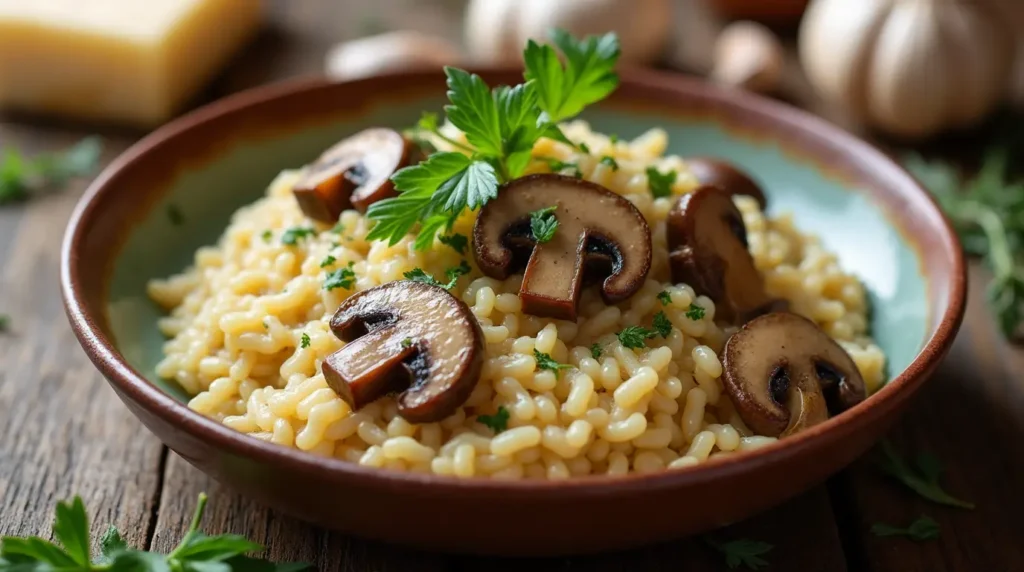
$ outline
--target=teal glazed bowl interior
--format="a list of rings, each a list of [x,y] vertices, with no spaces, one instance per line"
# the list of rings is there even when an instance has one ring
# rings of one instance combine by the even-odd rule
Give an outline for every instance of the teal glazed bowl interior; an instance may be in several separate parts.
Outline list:
[[[618,549],[683,536],[740,520],[806,490],[855,459],[880,438],[948,350],[964,312],[965,279],[961,249],[940,211],[914,179],[878,151],[822,121],[785,105],[748,95],[722,91],[690,78],[628,71],[614,97],[583,114],[596,130],[631,138],[656,125],[668,131],[670,154],[719,156],[737,164],[762,181],[772,213],[792,212],[799,227],[816,235],[871,292],[871,332],[887,356],[887,384],[864,403],[822,424],[758,450],[715,459],[694,467],[647,475],[578,478],[560,482],[468,480],[370,469],[258,441],[227,428],[186,408],[187,394],[154,374],[164,340],[155,323],[162,313],[146,296],[146,281],[176,273],[191,263],[196,248],[215,243],[236,209],[259,198],[279,171],[304,165],[337,140],[367,126],[411,126],[423,110],[439,110],[444,102],[444,77],[438,72],[411,72],[339,84],[305,81],[265,87],[215,103],[161,128],[122,155],[91,186],[71,219],[62,254],[62,289],[70,322],[87,353],[128,407],[172,449],[200,469],[264,503],[313,522],[364,536],[438,550],[513,555],[563,554]],[[517,82],[520,75],[507,69],[480,72],[491,85]],[[168,210],[179,210],[183,222],[173,223]]]

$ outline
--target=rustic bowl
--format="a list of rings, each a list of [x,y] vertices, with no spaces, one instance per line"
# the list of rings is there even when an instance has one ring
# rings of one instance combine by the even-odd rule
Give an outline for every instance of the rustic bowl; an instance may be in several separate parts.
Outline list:
[[[812,487],[866,451],[890,426],[949,349],[964,312],[965,276],[960,246],[940,210],[913,178],[875,149],[819,119],[789,107],[749,95],[722,91],[695,80],[647,72],[627,72],[615,96],[584,114],[598,130],[633,136],[654,125],[669,132],[671,153],[725,156],[763,180],[774,211],[792,211],[800,227],[817,234],[871,290],[873,332],[889,358],[889,383],[861,405],[805,432],[755,451],[712,460],[697,467],[642,476],[594,477],[558,482],[491,482],[382,471],[319,457],[249,438],[187,409],[183,392],[153,374],[163,340],[155,325],[160,312],[145,296],[148,279],[167,276],[188,265],[197,246],[214,243],[235,209],[256,199],[279,170],[302,165],[342,136],[369,125],[407,126],[425,109],[440,109],[445,87],[440,73],[416,72],[334,84],[310,81],[270,86],[219,101],[159,129],[118,158],[91,186],[71,218],[62,253],[62,291],[71,325],[89,356],[134,414],[169,447],[203,471],[270,506],[320,524],[359,535],[437,550],[516,555],[564,554],[619,549],[686,535],[740,520]],[[505,69],[481,72],[490,83],[515,83],[519,75]]]

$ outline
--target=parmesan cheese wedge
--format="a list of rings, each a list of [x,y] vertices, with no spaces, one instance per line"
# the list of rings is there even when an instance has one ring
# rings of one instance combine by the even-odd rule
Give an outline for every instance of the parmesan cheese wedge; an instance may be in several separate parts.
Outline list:
[[[257,30],[261,17],[260,0],[0,0],[0,108],[10,108],[90,120],[105,121],[151,127],[166,120],[182,107]]]

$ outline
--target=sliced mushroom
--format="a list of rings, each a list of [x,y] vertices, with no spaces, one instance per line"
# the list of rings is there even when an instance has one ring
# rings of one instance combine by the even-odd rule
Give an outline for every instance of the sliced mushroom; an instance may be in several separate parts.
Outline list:
[[[373,203],[396,195],[390,176],[397,170],[412,162],[415,145],[395,130],[383,128],[371,128],[360,132],[345,139],[325,151],[314,163],[308,165],[304,173],[293,189],[293,193],[302,211],[309,217],[329,224],[336,222],[342,211],[351,208],[364,212]]]
[[[652,253],[649,227],[643,216],[629,201],[599,185],[571,177],[552,174],[537,174],[509,182],[480,212],[474,228],[474,252],[478,267],[491,278],[503,279],[525,265],[524,279],[519,294],[525,313],[566,320],[576,320],[579,293],[590,261],[594,263],[590,270],[607,268],[600,290],[606,303],[614,303],[629,297],[641,287],[650,268]],[[552,207],[559,226],[549,242],[538,243],[533,237],[530,224],[530,212]]]
[[[482,332],[477,321],[466,304],[442,288],[413,281],[396,281],[355,294],[341,305],[330,324],[332,332],[348,344],[324,360],[322,371],[330,387],[356,411],[388,393],[397,393],[398,413],[409,422],[420,423],[439,421],[454,413],[468,398],[479,378],[483,360],[484,345]]]
[[[764,315],[751,321],[729,338],[725,346],[723,362],[723,378],[724,386],[740,416],[749,428],[761,435],[784,436],[803,430],[855,405],[866,398],[865,384],[853,360],[839,345],[810,320],[794,314],[781,312]]]
[[[763,313],[785,309],[785,302],[770,297],[766,294],[762,277],[755,267],[748,249],[746,230],[740,213],[733,203],[729,193],[715,187],[704,186],[679,198],[668,215],[667,236],[671,274],[674,282],[688,284],[699,294],[708,295],[716,304],[715,318],[732,323],[740,323]]]
[[[702,185],[715,186],[725,191],[731,195],[747,195],[756,199],[762,210],[766,208],[767,204],[766,197],[760,185],[747,174],[730,163],[719,159],[708,157],[693,157],[684,159],[690,171]]]

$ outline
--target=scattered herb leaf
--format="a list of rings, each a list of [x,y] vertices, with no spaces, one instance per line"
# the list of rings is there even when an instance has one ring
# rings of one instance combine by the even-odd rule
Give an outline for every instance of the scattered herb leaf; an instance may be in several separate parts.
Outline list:
[[[320,264],[320,268],[325,268],[331,266],[336,263],[337,260],[335,256],[329,254],[322,260]]]
[[[609,156],[603,156],[599,162],[609,167],[614,171],[619,171],[619,166],[617,162],[613,157]]]
[[[671,294],[667,291],[662,291],[657,294],[658,300],[664,305],[662,306],[667,306],[671,304]]]
[[[605,98],[618,86],[619,79],[613,70],[620,55],[620,47],[616,35],[591,36],[578,41],[563,30],[556,29],[551,32],[551,38],[566,60],[564,67],[554,48],[529,40],[524,53],[525,79],[537,81],[538,104],[548,120],[555,123],[572,118],[589,105]]]
[[[447,283],[442,283],[437,280],[431,275],[427,273],[421,268],[416,268],[403,274],[407,280],[419,282],[436,286],[450,290],[457,284],[458,278],[471,272],[471,268],[464,259],[459,266],[446,269]]]
[[[893,526],[885,523],[876,523],[871,528],[871,532],[878,537],[905,536],[917,541],[923,541],[935,539],[939,537],[942,529],[938,523],[926,515],[922,515],[905,528]]]
[[[307,333],[302,333],[300,340],[300,348],[304,349],[310,347],[311,343],[311,339]]]
[[[331,228],[330,232],[340,235],[344,233],[345,227],[340,220]]]
[[[530,222],[532,235],[538,243],[546,243],[552,239],[559,225],[558,221],[554,213],[556,206],[550,206],[530,213]]]
[[[401,347],[404,348],[408,348],[412,346],[413,342],[412,338],[408,337],[405,337],[401,342]]]
[[[617,134],[613,133],[608,136],[609,140],[610,143],[614,145],[615,144],[619,142],[620,138]]]
[[[589,154],[591,153],[589,146],[582,142],[581,142],[577,144],[577,148],[584,153]]]
[[[503,406],[499,406],[495,414],[493,415],[477,415],[477,421],[493,430],[497,434],[506,430],[508,421],[510,417],[508,410]]]
[[[651,166],[646,169],[646,173],[648,177],[649,188],[651,193],[655,198],[668,197],[672,195],[672,186],[676,181],[678,173],[674,170],[670,170],[664,174],[659,172],[655,167]]]
[[[692,302],[685,313],[686,317],[692,320],[697,321],[702,319],[706,316],[706,311],[703,307],[698,305]]]
[[[100,138],[93,136],[84,139],[63,152],[39,155],[32,159],[27,159],[18,151],[12,148],[5,149],[0,157],[0,205],[11,203],[28,199],[31,195],[58,189],[75,177],[87,175],[94,171],[98,163],[103,146]]]
[[[543,370],[549,370],[555,372],[556,377],[561,369],[572,369],[573,366],[568,364],[562,364],[553,359],[549,354],[540,352],[538,350],[534,349],[533,353],[535,358],[537,368]]]
[[[269,230],[265,230],[261,233],[261,237],[263,241],[268,243],[272,240],[273,234],[272,230],[267,229]]]
[[[719,542],[703,536],[704,542],[721,553],[726,557],[726,563],[729,569],[735,569],[742,565],[752,570],[758,570],[770,564],[760,556],[771,551],[775,546],[765,542],[742,539],[724,542]]]
[[[300,240],[315,236],[316,230],[310,227],[293,227],[286,230],[281,237],[281,242],[286,245],[291,246],[297,245]]]
[[[591,354],[594,359],[599,359],[603,352],[602,348],[600,344],[595,342],[590,347]]]
[[[883,440],[881,444],[882,459],[878,463],[880,470],[899,481],[922,497],[936,503],[951,506],[968,509],[975,509],[975,504],[952,496],[943,489],[939,482],[942,470],[938,461],[935,457],[928,454],[920,454],[916,460],[916,470],[909,465],[897,452],[891,443],[887,440]]]
[[[578,179],[582,178],[583,174],[579,168],[578,163],[574,162],[565,162],[552,158],[543,158],[552,172],[557,174],[565,170],[570,170],[570,175]]]
[[[350,261],[347,267],[335,270],[327,273],[324,283],[323,288],[328,291],[338,288],[343,288],[347,290],[351,289],[355,282],[356,276],[353,269],[354,261]]]
[[[468,238],[462,234],[456,233],[449,235],[442,235],[438,237],[439,241],[443,244],[447,245],[461,255],[465,254],[468,244]]]
[[[673,327],[671,322],[664,311],[660,311],[653,317],[653,328],[662,338],[666,338],[671,334]]]
[[[618,339],[626,348],[637,349],[644,347],[646,339],[654,338],[658,332],[639,326],[630,326],[617,333]]]
[[[262,551],[263,546],[236,535],[209,536],[198,530],[207,502],[207,496],[201,492],[190,527],[178,545],[168,555],[135,550],[127,546],[117,529],[111,525],[101,539],[101,556],[93,560],[90,548],[88,515],[80,498],[76,496],[71,502],[58,502],[53,529],[56,543],[36,537],[23,538],[5,537],[0,542],[0,570],[27,571],[62,570],[80,572],[161,572],[172,571],[215,572],[296,572],[310,568],[307,564],[293,563],[277,564],[247,556],[247,553]]]

